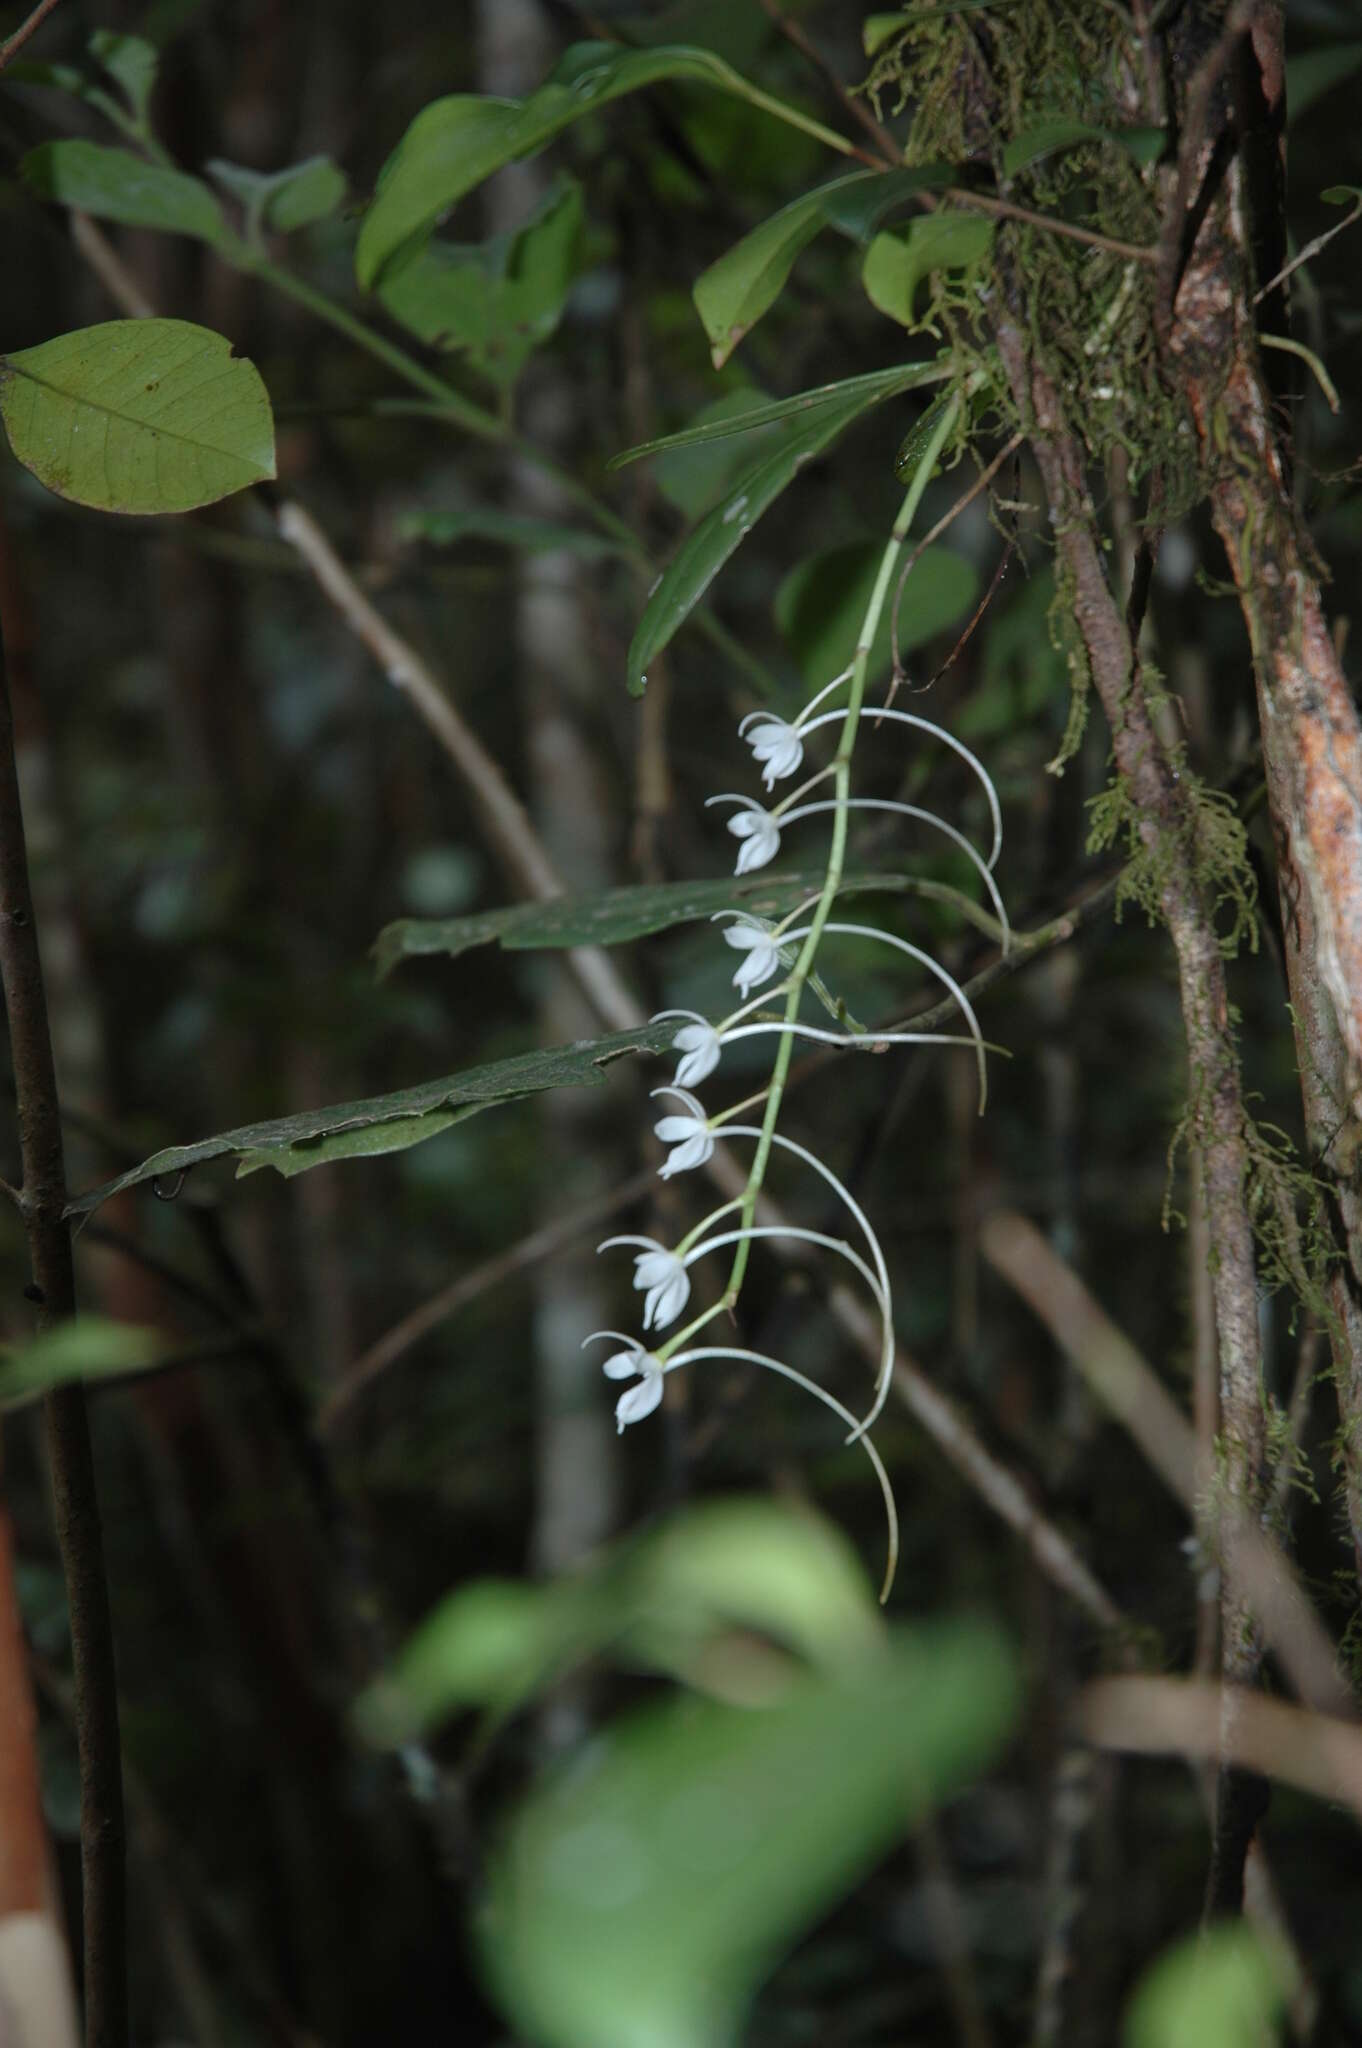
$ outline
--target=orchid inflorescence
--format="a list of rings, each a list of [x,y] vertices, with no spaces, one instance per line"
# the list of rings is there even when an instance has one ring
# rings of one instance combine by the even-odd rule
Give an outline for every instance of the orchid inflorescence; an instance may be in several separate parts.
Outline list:
[[[833,760],[770,806],[731,792],[708,800],[738,806],[727,827],[739,843],[735,871],[739,877],[763,868],[780,850],[784,831],[814,816],[831,818],[830,843],[822,888],[774,921],[739,910],[717,912],[724,942],[738,956],[732,978],[741,1001],[717,1024],[690,1010],[664,1010],[654,1021],[678,1020],[671,1048],[680,1056],[673,1083],[652,1091],[667,1104],[654,1133],[667,1152],[659,1173],[665,1181],[708,1164],[719,1140],[752,1139],[757,1149],[744,1191],[713,1209],[672,1247],[638,1234],[610,1237],[597,1249],[632,1248],[635,1288],[643,1297],[642,1325],[654,1345],[612,1330],[593,1333],[616,1346],[602,1364],[607,1378],[629,1381],[614,1410],[620,1431],[654,1412],[661,1403],[665,1375],[693,1361],[722,1358],[761,1365],[802,1387],[838,1415],[870,1458],[885,1500],[890,1552],[882,1596],[887,1597],[897,1559],[897,1516],[885,1468],[868,1434],[887,1400],[894,1363],[893,1309],[887,1265],[873,1225],[847,1187],[823,1160],[776,1129],[795,1040],[861,1051],[897,1044],[971,1044],[978,1063],[981,1110],[986,1088],[985,1047],[967,993],[931,955],[896,934],[868,924],[835,921],[830,914],[843,880],[847,832],[853,812],[896,812],[939,831],[968,856],[989,898],[1007,947],[1009,926],[993,873],[1001,846],[1001,813],[992,780],[970,749],[924,716],[863,705],[869,654],[892,572],[922,492],[955,419],[948,405],[932,434],[885,553],[851,666],[827,683],[791,722],[761,710],[739,724],[769,794],[800,772],[811,735],[827,727],[841,728]],[[736,1305],[753,1243],[770,1238],[815,1245],[845,1260],[869,1290],[879,1319],[882,1340],[873,1398],[859,1420],[820,1385],[775,1358],[728,1344],[695,1344],[700,1332]],[[804,1023],[798,1012],[823,938],[846,935],[882,944],[920,964],[941,983],[962,1014],[965,1035],[897,1029],[869,1032],[847,1028],[838,1005],[835,1030]],[[986,792],[993,839],[987,858],[955,828],[917,805],[851,795],[850,768],[856,742],[867,718],[930,735],[963,758]],[[757,1201],[774,1154],[790,1155],[829,1185],[855,1225],[855,1243],[791,1224],[758,1224]],[[758,1094],[710,1116],[694,1091],[718,1069],[728,1045],[760,1034],[777,1038],[770,1080]],[[708,1254],[728,1248],[733,1257],[722,1297],[666,1338],[657,1339],[683,1317],[691,1296],[691,1268]],[[739,1122],[742,1111],[763,1106],[761,1123]],[[765,1014],[782,997],[782,1013]]]

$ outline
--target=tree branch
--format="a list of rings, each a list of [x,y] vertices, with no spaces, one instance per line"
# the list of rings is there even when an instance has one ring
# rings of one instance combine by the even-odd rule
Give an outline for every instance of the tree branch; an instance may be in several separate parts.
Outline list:
[[[50,1392],[45,1403],[48,1449],[70,1618],[81,1785],[81,1850],[83,1886],[86,2031],[87,2048],[124,2048],[128,2038],[125,1947],[124,1825],[116,1674],[100,1520],[84,1391],[77,1383]],[[60,1118],[16,767],[13,719],[0,625],[0,974],[8,1017],[23,1175],[21,1205],[41,1329],[74,1315],[75,1300]]]

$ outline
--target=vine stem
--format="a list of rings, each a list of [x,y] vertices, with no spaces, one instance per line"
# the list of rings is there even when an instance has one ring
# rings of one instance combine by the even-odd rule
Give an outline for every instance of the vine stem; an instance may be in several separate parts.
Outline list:
[[[84,1388],[73,1382],[46,1396],[47,1443],[69,1612],[81,1789],[81,1847],[84,1937],[85,2038],[88,2048],[125,2048],[128,2041],[124,1814],[116,1675],[101,1526]],[[23,1177],[20,1200],[41,1330],[75,1314],[74,1274],[66,1205],[64,1157],[53,1055],[34,915],[16,764],[12,707],[0,628],[0,977],[8,1019]]]
[[[58,0],[39,0],[27,18],[0,47],[0,71],[4,70],[56,7]]]
[[[764,1181],[794,1046],[800,1001],[844,873],[851,763],[865,691],[869,658],[897,559],[939,457],[958,419],[961,401],[956,395],[946,403],[926,445],[885,549],[856,644],[843,725],[833,763],[836,809],[824,882],[789,981],[784,1020],[786,1028],[778,1043],[760,1135],[742,1199],[742,1221],[750,1226]],[[737,1246],[724,1297],[724,1304],[732,1308],[740,1292],[750,1251],[750,1238],[744,1238]]]

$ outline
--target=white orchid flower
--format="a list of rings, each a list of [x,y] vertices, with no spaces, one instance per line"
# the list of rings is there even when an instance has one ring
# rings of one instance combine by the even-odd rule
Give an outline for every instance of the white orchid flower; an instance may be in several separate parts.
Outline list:
[[[636,1339],[615,1331],[603,1330],[594,1333],[583,1341],[583,1347],[601,1338],[617,1339],[625,1348],[614,1353],[603,1362],[602,1370],[607,1378],[636,1380],[620,1397],[614,1409],[619,1434],[631,1423],[642,1420],[660,1405],[663,1393],[664,1368],[661,1362]]]
[[[659,1142],[674,1148],[659,1171],[664,1180],[677,1173],[705,1164],[713,1155],[715,1144],[703,1106],[696,1097],[684,1088],[663,1087],[650,1091],[654,1095],[676,1096],[685,1106],[685,1114],[670,1114],[662,1117],[653,1128]]]
[[[723,936],[725,942],[745,956],[733,977],[733,983],[744,996],[774,975],[780,966],[779,942],[771,931],[757,920],[738,913],[738,921],[724,929]]]
[[[684,1010],[668,1010],[656,1014],[650,1021],[655,1023],[675,1017],[687,1019],[672,1039],[672,1049],[683,1054],[674,1077],[677,1088],[685,1088],[699,1084],[718,1066],[721,1053],[721,1039],[714,1026],[697,1013]]]
[[[690,1296],[690,1282],[683,1259],[650,1237],[625,1235],[604,1240],[597,1248],[598,1252],[621,1245],[643,1247],[635,1258],[634,1289],[645,1292],[643,1329],[662,1329],[679,1317]]]
[[[797,772],[802,763],[804,750],[798,727],[772,713],[759,711],[747,715],[739,724],[739,734],[744,736],[757,762],[763,766],[762,780],[768,791],[773,790],[776,782]]]
[[[718,802],[731,801],[742,807],[727,823],[728,831],[742,841],[735,867],[735,874],[739,876],[766,866],[780,850],[781,840],[779,822],[753,799],[732,792],[707,799],[706,807]]]

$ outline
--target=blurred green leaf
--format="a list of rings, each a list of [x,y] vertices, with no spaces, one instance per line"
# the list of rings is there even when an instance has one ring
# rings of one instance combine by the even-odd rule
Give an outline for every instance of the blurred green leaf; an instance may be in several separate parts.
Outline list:
[[[356,252],[356,272],[360,285],[370,289],[393,260],[413,254],[441,217],[461,198],[501,166],[533,154],[571,124],[617,98],[661,81],[682,80],[707,84],[760,105],[775,106],[714,53],[700,47],[672,46],[636,49],[604,42],[583,42],[570,46],[544,84],[524,101],[455,94],[431,103],[418,114],[380,173],[376,195],[362,225]]]
[[[490,1985],[514,2027],[543,2048],[722,2048],[738,2041],[747,2004],[779,1956],[900,1838],[915,1816],[971,1779],[997,1751],[1013,1720],[1018,1690],[1011,1658],[993,1631],[959,1626],[900,1633],[882,1651],[847,1659],[838,1674],[797,1679],[772,1705],[742,1709],[687,1697],[611,1729],[520,1807],[494,1856],[479,1934]]]
[[[285,235],[329,217],[343,205],[347,189],[345,176],[328,156],[317,155],[277,172],[264,173],[220,159],[210,159],[203,168],[243,205],[247,235],[253,240],[262,229]]]
[[[1288,125],[1292,125],[1322,97],[1347,81],[1362,65],[1362,40],[1329,44],[1288,58],[1286,65],[1286,109]]]
[[[534,1588],[501,1580],[479,1580],[444,1599],[403,1646],[390,1671],[362,1697],[356,1719],[367,1740],[394,1747],[473,1706],[504,1714],[523,1704],[571,1667],[611,1649],[619,1660],[693,1678],[703,1673],[705,1647],[737,1628],[761,1631],[813,1663],[833,1667],[875,1648],[884,1634],[881,1612],[861,1563],[841,1534],[819,1516],[765,1498],[721,1500],[690,1508],[642,1540],[626,1539],[571,1575]]]
[[[993,244],[994,222],[978,214],[944,208],[933,215],[913,221],[905,231],[880,233],[871,244],[862,267],[862,280],[868,297],[877,309],[911,329],[915,323],[915,303],[919,287],[934,270],[968,269],[986,258]]]
[[[135,127],[141,132],[146,132],[151,95],[155,87],[160,55],[151,43],[135,35],[122,34],[109,30],[97,30],[90,37],[87,48],[105,73],[115,81],[126,96]]]
[[[729,393],[704,408],[690,426],[678,432],[639,444],[614,456],[607,467],[615,470],[642,458],[742,434],[817,410],[827,403],[862,394],[869,398],[894,395],[918,384],[943,381],[954,373],[951,362],[943,360],[924,364],[898,366],[819,386],[785,399],[766,402],[747,390]]]
[[[407,918],[384,927],[372,949],[380,979],[406,959],[430,956],[454,957],[495,940],[509,951],[621,944],[686,923],[710,919],[718,909],[738,908],[760,916],[780,916],[817,890],[823,877],[814,873],[764,874],[688,883],[633,886],[440,920]],[[907,875],[862,873],[844,876],[839,894],[873,891],[914,894],[953,904],[972,920],[981,915],[970,899],[947,886]]]
[[[141,1371],[157,1365],[167,1352],[166,1338],[156,1331],[97,1316],[81,1316],[59,1324],[24,1345],[0,1347],[0,1407],[32,1399],[60,1385]]]
[[[508,1713],[540,1691],[568,1666],[592,1654],[608,1632],[613,1604],[604,1594],[599,1572],[542,1586],[497,1579],[478,1580],[445,1598],[404,1644],[390,1671],[363,1693],[356,1707],[356,1725],[362,1737],[380,1747],[397,1747],[469,1707]]]
[[[462,351],[477,370],[505,386],[513,382],[531,353],[554,333],[579,267],[584,214],[581,187],[573,180],[563,177],[522,227],[479,244],[462,246],[432,241],[410,262],[379,282],[378,295],[391,317],[428,344],[447,351]]]
[[[781,582],[774,603],[775,619],[805,678],[814,683],[838,672],[850,662],[883,554],[882,542],[853,543],[825,550],[796,565]],[[945,547],[933,545],[918,559],[904,586],[898,617],[900,651],[912,650],[965,619],[978,596],[979,576],[971,561]],[[892,605],[885,605],[870,656],[868,673],[872,676],[888,672],[891,660]]]
[[[423,540],[435,546],[449,546],[468,539],[498,543],[528,554],[565,550],[589,559],[619,556],[633,559],[623,543],[588,529],[559,522],[480,507],[457,511],[445,511],[438,508],[417,508],[403,514],[398,522],[398,536],[404,540]]]
[[[946,166],[932,166],[895,172],[866,171],[842,177],[798,197],[747,235],[697,278],[692,294],[710,342],[715,368],[722,368],[743,338],[779,296],[801,251],[827,226],[836,226],[860,239],[896,205],[906,204],[918,191],[950,182],[952,174]]]
[[[16,457],[57,495],[100,510],[140,514],[180,512],[215,501],[275,474],[273,424],[268,395],[253,363],[233,356],[227,338],[191,323],[166,319],[129,319],[83,329],[0,359],[0,413]]]
[[[166,1148],[111,1181],[69,1202],[66,1215],[87,1214],[117,1192],[150,1179],[172,1179],[197,1165],[218,1158],[294,1149],[303,1164],[317,1163],[316,1142],[334,1134],[390,1125],[400,1119],[425,1119],[446,1108],[489,1107],[559,1086],[598,1085],[603,1079],[602,1069],[618,1056],[636,1050],[661,1050],[669,1044],[675,1026],[663,1023],[512,1057],[383,1096],[334,1105],[229,1130],[189,1145]]]
[[[220,240],[227,225],[214,193],[199,179],[149,161],[131,151],[82,140],[64,140],[42,144],[23,158],[19,171],[31,190],[38,196],[94,216],[132,226],[185,234],[213,244]]]
[[[829,446],[872,406],[891,394],[883,389],[870,394],[863,391],[825,403],[787,434],[781,445],[734,479],[729,493],[688,535],[656,585],[633,636],[627,659],[627,678],[630,694],[641,695],[646,686],[648,662],[666,647],[749,531],[804,466]],[[918,382],[918,366],[910,366],[904,374],[909,382]]]
[[[1291,1964],[1283,1950],[1245,1922],[1213,1928],[1182,1942],[1146,1973],[1131,2002],[1124,2030],[1124,2048],[1268,2048],[1283,2037],[1281,2023],[1292,1984]]]

